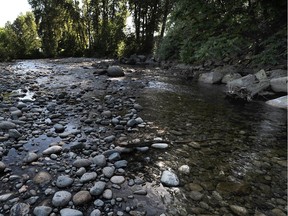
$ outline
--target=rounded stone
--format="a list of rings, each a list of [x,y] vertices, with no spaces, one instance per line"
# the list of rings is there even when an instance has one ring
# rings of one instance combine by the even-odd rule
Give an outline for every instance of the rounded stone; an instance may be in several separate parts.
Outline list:
[[[173,186],[178,186],[179,184],[179,180],[177,176],[175,176],[177,175],[171,172],[166,170],[166,171],[163,172],[161,177],[161,181],[163,185],[168,186],[175,187]]]
[[[52,199],[52,204],[57,207],[62,207],[67,205],[71,199],[72,198],[72,194],[70,192],[66,191],[59,191],[55,193]]]
[[[96,179],[97,175],[97,173],[95,172],[87,172],[89,173],[84,173],[80,179],[80,182],[83,183],[91,181]]]
[[[77,206],[86,204],[92,200],[92,197],[88,191],[80,191],[78,192],[74,195],[72,199],[74,204],[75,205]]]
[[[157,149],[164,149],[168,148],[169,145],[165,143],[155,143],[150,146]]]
[[[0,172],[4,172],[4,171],[6,167],[7,166],[3,163],[5,162],[0,161]]]
[[[33,179],[34,183],[42,185],[48,184],[51,180],[52,179],[51,175],[48,172],[42,171],[38,173],[37,173]]]
[[[48,206],[38,206],[33,210],[33,214],[36,216],[49,216],[52,211],[52,208]]]
[[[83,213],[80,211],[75,209],[65,208],[60,210],[60,215],[63,216],[83,216]]]
[[[60,146],[54,145],[56,146],[52,146],[43,151],[43,154],[47,155],[60,153],[62,151],[62,147]]]
[[[98,155],[96,156],[92,159],[93,163],[100,167],[104,167],[106,164],[106,157],[103,155]]]
[[[190,167],[187,165],[181,165],[183,166],[179,167],[178,171],[181,173],[185,174],[189,174],[190,172]]]
[[[69,187],[71,185],[72,185],[74,180],[68,176],[60,176],[57,178],[56,185],[58,188],[62,188]]]
[[[28,152],[28,154],[24,157],[23,162],[26,163],[30,163],[37,160],[38,159],[38,155],[36,153],[32,152]]]
[[[91,165],[93,163],[88,159],[78,159],[73,162],[73,166],[77,167],[78,168],[83,167],[87,167]]]
[[[30,210],[30,206],[28,204],[22,203],[18,203],[14,205],[13,206],[10,210],[10,216],[23,216],[28,214]]]
[[[114,176],[109,180],[114,184],[120,184],[124,183],[125,179],[123,176]]]
[[[115,169],[114,167],[104,167],[102,170],[103,173],[105,177],[110,178],[113,176]]]
[[[109,200],[113,198],[113,193],[111,189],[108,189],[104,190],[104,191],[102,195],[104,199],[108,199]]]
[[[91,216],[101,216],[101,211],[98,209],[93,210],[90,215]]]
[[[106,186],[106,183],[101,181],[97,181],[99,182],[96,182],[92,188],[90,190],[90,194],[94,196],[98,196],[102,194]]]
[[[63,125],[59,124],[55,124],[54,127],[54,129],[56,133],[60,133],[64,132],[65,128]]]

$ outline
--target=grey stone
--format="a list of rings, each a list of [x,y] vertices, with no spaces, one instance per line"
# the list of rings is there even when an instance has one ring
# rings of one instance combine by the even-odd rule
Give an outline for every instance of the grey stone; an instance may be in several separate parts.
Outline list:
[[[92,159],[93,163],[100,167],[104,167],[106,164],[106,157],[103,155],[98,155],[96,156]]]
[[[66,191],[59,191],[55,193],[52,199],[52,204],[57,207],[62,207],[67,205],[71,199],[72,198],[72,194],[70,192]]]
[[[36,153],[32,152],[28,152],[28,154],[24,157],[23,162],[26,163],[30,163],[37,160],[38,159],[38,155]]]
[[[0,195],[0,202],[4,202],[10,199],[14,194],[15,193],[6,193],[8,194],[4,194]]]
[[[119,153],[118,152],[114,152],[116,153],[111,154],[108,159],[110,161],[116,161],[121,159],[121,157]]]
[[[175,174],[171,172],[166,170],[166,171],[163,172],[161,178],[161,183],[162,181],[163,185],[168,186],[178,186],[179,184],[179,180],[176,174]]]
[[[118,168],[116,169],[121,168],[127,167],[128,162],[125,160],[121,160],[114,163],[115,168]]]
[[[242,76],[238,73],[231,73],[224,75],[224,76],[221,81],[222,83],[227,84],[227,83],[236,79],[242,78],[240,77]]]
[[[56,186],[59,188],[63,188],[68,187],[72,185],[74,180],[68,176],[66,176],[62,175],[64,176],[59,176],[56,181]]]
[[[94,205],[97,207],[101,207],[104,206],[105,203],[100,199],[98,199],[94,201]]]
[[[65,208],[60,210],[60,215],[63,216],[83,216],[83,213],[80,211],[75,209]]]
[[[105,110],[107,111],[104,111],[100,114],[103,116],[107,118],[110,118],[112,116],[112,112],[109,110]]]
[[[125,75],[123,69],[119,66],[109,66],[107,70],[107,72],[108,76],[113,77],[120,77]]]
[[[224,75],[224,74],[217,72],[212,72],[208,73],[204,73],[200,74],[198,81],[200,82],[212,84],[220,82]]]
[[[2,171],[3,173],[6,167],[5,163],[1,161],[0,162],[0,174]]]
[[[113,198],[113,193],[111,189],[108,189],[104,190],[104,191],[102,195],[104,199],[108,199],[109,200]]]
[[[113,135],[111,135],[105,138],[104,137],[104,141],[107,143],[110,143],[114,141],[115,140],[115,136]]]
[[[86,169],[84,167],[81,167],[77,170],[76,175],[78,176],[82,176],[85,172],[86,174]]]
[[[101,216],[101,211],[98,209],[93,210],[90,215],[91,216]]]
[[[178,171],[184,174],[189,174],[190,172],[190,167],[187,165],[181,165],[183,166],[179,167]]]
[[[16,203],[10,210],[10,216],[25,216],[29,213],[30,209],[30,205],[23,203]]]
[[[34,183],[41,185],[45,185],[49,183],[52,179],[51,175],[48,172],[42,171],[38,173],[37,173],[33,179]]]
[[[17,109],[17,110],[11,112],[11,115],[12,119],[17,119],[22,116],[22,114],[21,110]]]
[[[284,96],[271,100],[267,101],[266,103],[269,105],[279,108],[288,109],[288,96]]]
[[[287,77],[274,78],[270,80],[270,84],[273,91],[276,92],[287,92],[287,87],[288,77],[286,76]]]
[[[88,159],[78,159],[73,162],[73,166],[77,167],[78,168],[83,167],[87,167],[91,165],[92,163],[92,161]]]
[[[16,124],[13,123],[8,121],[4,121],[0,122],[0,129],[7,130],[11,129],[15,129],[17,127]]]
[[[169,145],[165,143],[155,143],[150,146],[157,149],[164,149],[168,148]]]
[[[21,137],[21,134],[15,129],[9,129],[9,137],[12,138],[17,139]]]
[[[82,183],[85,183],[96,179],[97,175],[97,173],[95,172],[87,172],[89,173],[84,173],[80,179],[81,184]]]
[[[114,167],[104,167],[102,170],[103,173],[105,177],[110,178],[113,176],[115,169]]]
[[[43,151],[43,154],[47,155],[60,153],[62,151],[62,147],[60,146],[54,145],[56,146],[52,146]]]
[[[125,178],[122,176],[114,176],[109,180],[114,184],[121,184],[125,182]]]
[[[137,125],[137,121],[134,119],[130,119],[127,123],[128,128],[129,127],[133,127]]]
[[[203,195],[203,194],[197,191],[192,191],[192,193],[191,191],[189,195],[192,200],[196,201],[200,201],[202,199]]]
[[[236,205],[231,205],[229,206],[232,212],[239,216],[248,215],[248,212],[246,208]]]
[[[78,206],[86,204],[92,200],[92,197],[88,191],[80,191],[78,192],[74,195],[72,199],[74,204],[74,205]]]
[[[48,206],[38,206],[33,210],[33,214],[36,216],[49,216],[52,211],[52,208]]]
[[[62,124],[55,124],[54,127],[56,133],[60,133],[64,132],[65,128]]]
[[[92,188],[90,190],[90,194],[94,196],[98,196],[102,194],[106,186],[106,183],[101,181],[97,181],[99,182],[96,182]]]

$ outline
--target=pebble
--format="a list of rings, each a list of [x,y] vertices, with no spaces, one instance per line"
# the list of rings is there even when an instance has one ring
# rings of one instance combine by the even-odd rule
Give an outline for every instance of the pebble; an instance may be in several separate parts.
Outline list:
[[[101,211],[98,209],[93,210],[90,215],[91,216],[101,216]]]
[[[86,204],[92,200],[92,197],[88,191],[80,191],[78,192],[74,195],[72,199],[74,204],[74,205],[78,206]]]
[[[101,207],[104,206],[105,203],[100,199],[98,199],[94,201],[94,205],[97,207]]]
[[[92,159],[93,163],[100,167],[102,167],[106,166],[107,161],[106,163],[106,157],[103,155],[98,155],[96,156]]]
[[[21,137],[22,135],[15,129],[9,129],[9,137],[12,138],[17,139]]]
[[[106,183],[101,181],[97,181],[99,182],[96,182],[92,188],[90,190],[90,194],[94,196],[98,196],[102,194],[106,186]]]
[[[114,141],[115,140],[115,136],[114,135],[110,135],[112,136],[109,136],[105,138],[104,139],[104,140],[106,143],[110,143]]]
[[[169,145],[165,143],[155,143],[150,146],[156,149],[164,149],[168,148]]]
[[[57,207],[62,207],[67,205],[71,199],[72,198],[72,194],[70,192],[66,191],[59,191],[55,193],[52,199],[52,204]]]
[[[78,159],[73,162],[73,166],[77,167],[78,168],[83,167],[87,167],[91,165],[93,163],[88,159]]]
[[[32,152],[28,152],[28,154],[24,157],[23,162],[26,163],[30,163],[37,160],[38,159],[38,155],[36,153]]]
[[[16,124],[13,123],[8,121],[4,121],[0,122],[0,129],[7,130],[11,129],[15,129],[17,127]]]
[[[89,173],[84,173],[80,179],[81,184],[82,183],[85,183],[96,179],[97,175],[97,173],[95,172],[87,172]]]
[[[246,215],[248,215],[248,212],[246,208],[236,205],[231,205],[229,206],[231,210],[231,211],[237,215],[241,216]]]
[[[115,171],[115,167],[105,167],[102,169],[102,173],[103,173],[105,177],[110,178],[112,177]]]
[[[80,211],[75,209],[65,208],[60,210],[60,215],[63,216],[83,216],[83,213]]]
[[[116,161],[121,159],[121,157],[119,153],[117,152],[113,153],[108,157],[109,162],[110,161]]]
[[[196,201],[200,201],[202,199],[203,195],[203,194],[197,191],[192,191],[192,193],[191,191],[189,195],[192,200]]]
[[[37,173],[33,179],[33,181],[37,184],[44,185],[49,183],[52,179],[51,175],[48,172],[42,171],[38,173]]]
[[[187,165],[181,165],[183,166],[179,167],[178,171],[181,173],[185,174],[189,174],[190,172],[190,167]]]
[[[30,206],[28,204],[24,203],[16,203],[10,210],[10,216],[24,216],[28,214],[30,210]]]
[[[0,174],[2,171],[3,173],[6,167],[5,163],[1,161],[0,162]]]
[[[63,188],[68,187],[72,185],[74,180],[68,176],[59,176],[56,181],[56,186],[59,188]]]
[[[116,169],[121,168],[127,167],[128,163],[126,160],[122,160],[115,162],[114,165]]]
[[[175,176],[177,175],[171,172],[166,170],[166,171],[163,172],[161,178],[161,183],[163,183],[163,185],[168,186],[175,187],[173,186],[178,186],[179,184],[179,180],[177,176]]]
[[[38,206],[33,210],[33,214],[36,216],[49,216],[52,211],[52,208],[48,206]]]
[[[125,178],[122,176],[114,176],[109,180],[114,184],[121,184],[125,182]]]
[[[6,193],[8,194],[4,194],[0,195],[0,202],[4,202],[11,198],[14,194],[15,193]]]
[[[47,155],[60,153],[62,151],[62,147],[61,146],[55,145],[56,146],[52,146],[43,151],[43,154]]]
[[[64,132],[65,128],[62,124],[55,124],[54,127],[54,129],[56,133],[60,133]]]
[[[108,189],[104,190],[104,191],[102,195],[104,199],[108,199],[109,200],[113,198],[113,193],[111,189]]]

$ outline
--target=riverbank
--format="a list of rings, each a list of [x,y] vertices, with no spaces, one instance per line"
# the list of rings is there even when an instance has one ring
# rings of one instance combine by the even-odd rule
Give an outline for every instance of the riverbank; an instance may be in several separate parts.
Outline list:
[[[123,66],[125,76],[115,78],[107,76],[105,71],[109,65],[114,65],[113,60],[83,59],[67,59],[20,61],[10,65],[4,65],[1,70],[0,149],[1,162],[0,175],[0,215],[24,215],[28,213],[36,215],[181,215],[205,214],[224,215],[274,214],[278,215],[285,214],[286,166],[286,112],[266,106],[262,102],[238,106],[225,101],[222,87],[191,83],[176,76],[165,76],[165,71],[160,69]],[[162,179],[164,171],[170,171],[174,182],[168,183]]]

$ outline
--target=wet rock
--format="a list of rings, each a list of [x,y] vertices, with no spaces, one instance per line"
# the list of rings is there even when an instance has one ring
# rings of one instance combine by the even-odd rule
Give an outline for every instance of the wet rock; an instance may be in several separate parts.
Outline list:
[[[15,129],[17,127],[16,124],[13,123],[8,121],[1,121],[0,124],[0,129],[7,130],[11,129]]]
[[[241,216],[246,215],[248,215],[248,212],[246,208],[239,206],[235,205],[231,205],[229,206],[231,210],[231,211],[237,215]]]
[[[121,159],[121,157],[119,153],[118,152],[114,152],[116,153],[111,154],[108,159],[110,161],[116,161]]]
[[[75,209],[65,208],[60,210],[60,215],[63,216],[83,216],[83,213],[80,211]]]
[[[288,96],[283,96],[272,100],[270,100],[266,102],[267,104],[272,106],[274,107],[286,109],[288,108]]]
[[[88,191],[81,191],[77,192],[73,197],[72,200],[75,206],[76,204],[76,206],[83,205],[89,203],[92,199],[92,197]]]
[[[102,207],[106,204],[100,199],[98,199],[94,201],[94,205],[97,207]]]
[[[130,119],[127,123],[128,128],[129,127],[133,127],[137,125],[137,121],[134,119]]]
[[[113,176],[115,169],[114,167],[104,167],[102,170],[103,173],[105,177],[110,178]]]
[[[78,159],[73,162],[73,166],[77,167],[78,168],[83,167],[87,167],[91,165],[92,164],[91,160],[87,159]]]
[[[178,186],[179,184],[179,180],[177,176],[176,174],[175,176],[175,174],[171,172],[166,170],[166,171],[163,172],[161,178],[161,183],[166,186],[172,186],[170,187]]]
[[[94,196],[98,196],[102,194],[106,186],[106,183],[101,181],[97,181],[99,182],[96,182],[92,188],[90,190],[90,194]]]
[[[38,159],[38,155],[36,153],[32,152],[28,152],[28,154],[24,157],[23,162],[26,163],[30,163],[37,160]]]
[[[123,168],[127,167],[128,163],[126,160],[121,160],[114,163],[115,168],[119,169],[117,168]]]
[[[71,193],[67,191],[59,191],[55,193],[52,199],[52,204],[57,207],[62,207],[67,205],[71,199],[72,197]]]
[[[104,111],[100,114],[103,116],[107,118],[113,117],[112,116],[112,112],[109,110],[105,110],[107,111]]]
[[[37,184],[44,185],[48,184],[51,180],[52,179],[51,175],[48,172],[42,171],[38,173],[37,173],[33,179],[33,181]]]
[[[189,174],[190,172],[190,167],[187,165],[181,165],[183,166],[179,167],[178,171],[181,173],[185,174]]]
[[[22,135],[15,129],[9,129],[9,137],[12,138],[17,139],[21,137]]]
[[[104,199],[108,199],[109,200],[113,198],[113,193],[111,189],[108,189],[104,190],[104,191],[102,195]]]
[[[82,176],[85,172],[86,174],[86,169],[84,167],[80,167],[76,172],[77,177],[78,176]]]
[[[114,176],[109,180],[114,184],[120,184],[124,183],[125,179],[123,176]]]
[[[108,76],[113,77],[120,77],[125,75],[123,69],[119,66],[109,66],[107,70],[107,72]]]
[[[104,139],[104,140],[106,143],[110,143],[114,141],[115,140],[115,136],[114,135],[110,135],[112,136],[109,136],[105,138]]]
[[[60,146],[54,145],[56,146],[52,146],[43,151],[44,156],[45,155],[56,154],[61,152],[62,151],[62,147]]]
[[[93,210],[90,215],[91,216],[101,216],[101,211],[98,209]]]
[[[92,162],[98,166],[99,167],[104,167],[106,164],[106,157],[103,155],[99,155],[95,156],[92,160]]]
[[[150,146],[157,149],[164,149],[168,148],[169,145],[165,143],[155,143]]]
[[[74,180],[68,176],[59,176],[56,181],[56,186],[59,188],[63,188],[68,187],[72,185]]]
[[[0,173],[4,172],[4,171],[6,167],[7,166],[3,163],[5,162],[0,161]]]
[[[89,172],[84,174],[83,174],[81,178],[80,177],[80,182],[83,183],[85,183],[96,179],[97,175],[97,173],[95,172]]]
[[[276,92],[287,92],[287,87],[288,77],[286,76],[287,77],[274,78],[270,80],[270,84],[273,91]]]
[[[0,203],[3,202],[4,202],[10,199],[14,194],[15,193],[6,193],[8,194],[4,194],[0,195]]]
[[[54,127],[54,129],[56,133],[60,133],[64,132],[65,128],[63,125],[59,124],[55,124]]]
[[[48,206],[38,206],[33,210],[33,214],[36,216],[49,216],[52,211],[52,208]]]
[[[14,205],[13,206],[10,211],[10,216],[25,216],[29,213],[30,209],[30,206],[28,204],[22,203],[18,203]]]
[[[208,73],[202,73],[199,77],[198,81],[200,82],[212,84],[220,82],[224,75],[224,74],[217,72],[212,72]]]

